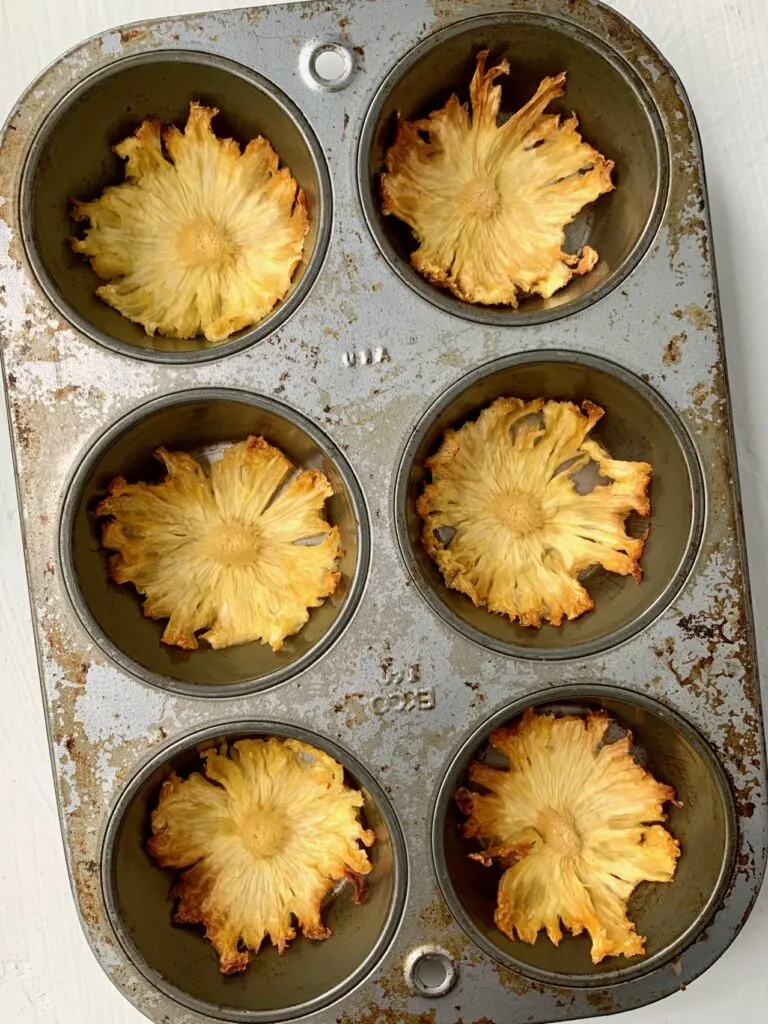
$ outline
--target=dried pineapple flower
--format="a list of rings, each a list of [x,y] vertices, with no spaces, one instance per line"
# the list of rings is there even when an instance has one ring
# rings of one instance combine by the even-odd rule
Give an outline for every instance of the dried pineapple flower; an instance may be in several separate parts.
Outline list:
[[[267,936],[282,954],[296,934],[293,917],[307,938],[322,940],[332,934],[321,920],[321,903],[337,882],[346,878],[355,884],[355,901],[360,903],[365,889],[361,878],[373,868],[364,849],[374,842],[374,832],[362,828],[357,811],[364,803],[362,793],[345,785],[343,767],[327,754],[299,740],[274,738],[237,741],[228,755],[227,749],[204,751],[205,775],[194,773],[183,781],[173,773],[162,786],[158,804],[151,816],[152,835],[147,850],[162,868],[186,869],[170,893],[179,901],[174,917],[176,923],[202,923],[219,956],[221,973],[230,974],[245,970],[250,958],[248,949],[256,953]]]
[[[129,484],[119,477],[110,483],[109,496],[97,507],[97,515],[113,517],[103,530],[102,545],[118,553],[110,558],[110,573],[117,583],[132,583],[145,598],[144,615],[156,619],[169,618],[162,641],[188,650],[198,647],[196,632],[207,629],[203,637],[214,649],[260,640],[279,651],[285,638],[299,631],[309,618],[308,609],[319,605],[334,592],[339,580],[340,532],[323,517],[324,501],[333,493],[329,481],[319,470],[306,470],[288,480],[295,467],[288,458],[261,437],[251,437],[228,448],[220,460],[213,463],[208,476],[192,455],[157,449],[168,474],[161,484]]]
[[[222,341],[233,333],[261,321],[288,292],[294,271],[301,260],[308,223],[306,197],[286,167],[279,169],[279,157],[268,141],[261,136],[248,143],[243,153],[235,140],[217,138],[210,127],[217,110],[192,102],[184,133],[174,126],[163,128],[156,119],[146,119],[134,134],[115,147],[115,152],[126,161],[126,182],[107,188],[96,201],[74,203],[73,219],[91,221],[83,240],[71,239],[74,250],[88,257],[97,276],[106,282],[96,293],[124,316],[142,325],[148,334],[183,339],[203,335],[210,342]]]
[[[543,619],[559,626],[564,618],[573,619],[595,606],[577,576],[595,564],[615,573],[642,578],[639,562],[646,538],[634,539],[625,533],[624,521],[632,510],[647,516],[651,510],[647,494],[651,465],[613,460],[599,443],[587,437],[604,411],[587,400],[580,409],[570,402],[501,398],[482,411],[477,420],[445,433],[441,448],[425,462],[433,477],[416,504],[424,520],[423,543],[450,587],[470,596],[474,604],[519,620],[522,625],[539,627]],[[578,490],[591,463],[595,465],[600,479],[588,494]]]
[[[506,935],[534,944],[542,927],[556,946],[562,938],[561,923],[576,936],[586,929],[592,939],[591,956],[595,965],[608,956],[632,956],[644,953],[645,941],[627,915],[627,903],[636,886],[644,881],[669,882],[673,877],[680,851],[679,844],[662,825],[664,802],[676,800],[674,790],[656,780],[631,757],[631,733],[614,743],[605,739],[611,720],[605,712],[590,712],[587,717],[538,715],[529,709],[513,727],[497,729],[490,737],[491,745],[508,758],[509,770],[497,770],[476,762],[470,767],[470,782],[483,788],[483,793],[460,789],[456,800],[469,819],[464,826],[465,835],[489,844],[482,852],[469,855],[487,866],[497,857],[506,868],[498,887],[495,923]]]
[[[549,297],[568,283],[574,274],[583,275],[595,266],[599,254],[588,246],[575,255],[564,252],[565,228],[585,205],[612,189],[611,175],[613,164],[581,139],[575,114],[563,122],[558,115],[543,113],[547,106],[564,92],[565,73],[543,80],[533,98],[507,120],[499,124],[501,89],[494,80],[510,71],[506,59],[486,71],[487,50],[477,55],[477,67],[470,86],[470,110],[453,95],[444,107],[417,121],[399,121],[394,143],[387,152],[381,186],[383,213],[395,215],[411,227],[420,246],[410,258],[418,273],[470,303],[518,305],[520,293]]]

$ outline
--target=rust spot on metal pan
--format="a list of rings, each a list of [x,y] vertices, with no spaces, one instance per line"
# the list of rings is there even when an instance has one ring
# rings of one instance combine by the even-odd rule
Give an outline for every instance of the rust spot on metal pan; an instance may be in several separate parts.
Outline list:
[[[377,980],[383,995],[390,1004],[396,1005],[407,1000],[411,995],[400,963],[396,960],[394,964]]]
[[[680,332],[672,337],[666,345],[662,358],[665,365],[670,365],[678,363],[680,361],[682,354],[681,346],[687,341],[688,337],[687,332]]]
[[[440,945],[457,961],[464,959],[470,949],[474,950],[465,934],[458,929],[448,908],[442,899],[438,897],[423,910],[419,916],[419,920],[426,934],[439,936]]]
[[[679,308],[673,311],[673,316],[679,320],[687,320],[694,326],[696,330],[701,332],[712,329],[715,325],[713,315],[705,309],[697,305],[690,305],[683,308]]]
[[[687,636],[705,641],[709,646],[709,652],[713,654],[712,645],[725,644],[733,644],[741,642],[741,637],[737,631],[736,635],[727,631],[727,621],[718,617],[707,617],[702,614],[691,614],[681,617],[678,621],[678,626]]]
[[[58,401],[63,400],[79,393],[83,390],[80,385],[72,384],[68,384],[53,391],[53,398]]]
[[[743,731],[739,729],[735,721],[728,721],[723,728],[723,749],[735,764],[742,775],[747,777],[753,767],[758,767],[760,762],[759,737],[759,724],[754,716],[745,714],[743,719],[745,727]]]
[[[436,1024],[436,1011],[432,1010],[425,1013],[412,1013],[398,1009],[394,1009],[386,1007],[381,1007],[374,1003],[369,1003],[361,1014],[354,1016],[344,1015],[336,1018],[336,1024]]]
[[[82,687],[85,683],[89,665],[89,661],[84,651],[80,651],[70,643],[60,625],[56,621],[52,621],[47,624],[46,637],[50,654],[53,659],[58,665],[67,680],[77,687]]]
[[[154,41],[155,34],[153,29],[139,25],[139,26],[130,27],[119,31],[120,40],[122,45],[127,45],[132,43],[143,42],[149,43]]]
[[[616,1012],[617,1007],[615,999],[610,990],[596,990],[587,992],[586,997],[587,1002],[601,1013],[610,1014]]]
[[[343,699],[337,702],[333,706],[334,712],[338,714],[345,713],[344,723],[348,728],[363,725],[369,718],[364,702],[366,695],[364,692],[349,692],[344,695]]]
[[[33,422],[32,418],[29,414],[29,405],[19,400],[13,400],[11,403],[11,410],[16,434],[20,448],[23,452],[27,453],[31,451],[35,437]]]
[[[485,695],[478,682],[472,681],[465,681],[464,684],[473,694],[473,698],[470,704],[470,707],[475,707],[485,703]]]
[[[519,996],[525,996],[531,993],[560,992],[565,990],[552,986],[546,986],[538,982],[533,981],[516,973],[510,969],[494,962],[492,966],[499,981],[505,988]]]
[[[654,653],[662,660],[682,688],[687,689],[713,709],[720,707],[724,702],[724,696],[716,682],[717,677],[712,671],[715,656],[710,654],[690,660],[684,654],[680,655],[677,651],[674,639],[668,637],[663,646],[654,648]],[[681,668],[676,663],[676,657],[681,661]]]

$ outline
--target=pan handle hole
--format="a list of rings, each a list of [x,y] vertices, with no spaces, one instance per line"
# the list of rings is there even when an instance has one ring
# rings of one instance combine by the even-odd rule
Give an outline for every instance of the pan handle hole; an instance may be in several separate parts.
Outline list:
[[[339,43],[325,43],[314,46],[309,52],[306,68],[312,85],[316,88],[331,91],[342,89],[348,84],[354,69],[354,59],[349,49]]]
[[[416,950],[410,954],[406,962],[405,972],[406,980],[410,989],[414,994],[428,998],[438,998],[448,993],[455,985],[458,975],[458,968],[453,958],[445,950],[435,947]]]

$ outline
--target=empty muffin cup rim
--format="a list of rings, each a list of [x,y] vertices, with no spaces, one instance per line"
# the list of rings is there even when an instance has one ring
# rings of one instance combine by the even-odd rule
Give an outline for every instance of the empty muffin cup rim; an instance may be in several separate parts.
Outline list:
[[[140,361],[176,365],[197,365],[240,353],[264,340],[287,322],[306,301],[314,287],[327,257],[333,222],[333,191],[329,167],[320,142],[308,119],[295,102],[280,87],[258,72],[236,60],[205,51],[166,48],[122,57],[90,72],[59,98],[47,113],[35,133],[24,158],[19,185],[19,220],[22,245],[33,276],[50,304],[64,320],[91,341],[116,354]],[[318,183],[317,234],[313,249],[301,278],[293,289],[263,320],[242,332],[239,337],[216,344],[204,344],[201,339],[189,339],[190,345],[198,341],[201,347],[177,351],[146,348],[123,341],[100,329],[77,311],[62,292],[49,272],[37,245],[34,212],[35,183],[41,158],[60,121],[91,89],[124,70],[132,67],[163,62],[196,64],[214,68],[239,78],[274,102],[297,129],[308,152]]]
[[[357,189],[368,230],[382,256],[397,277],[423,300],[449,315],[475,323],[499,327],[524,327],[553,322],[582,312],[614,291],[638,266],[650,250],[663,222],[669,200],[670,178],[670,157],[664,124],[652,92],[627,58],[617,49],[585,27],[565,17],[533,11],[516,10],[468,17],[431,33],[406,52],[386,73],[377,87],[365,113],[357,153]],[[610,63],[627,82],[648,122],[654,142],[656,180],[647,220],[635,242],[618,266],[601,282],[579,297],[549,308],[526,312],[523,303],[520,308],[504,310],[462,300],[426,280],[391,243],[381,222],[383,217],[371,177],[370,155],[384,105],[397,84],[427,54],[445,42],[481,26],[502,26],[513,23],[542,25],[575,37]]]
[[[672,961],[696,941],[713,917],[731,880],[735,866],[738,835],[737,813],[731,785],[718,757],[698,729],[679,712],[641,692],[609,683],[573,683],[538,690],[509,702],[495,710],[470,732],[451,753],[433,801],[430,830],[430,849],[433,869],[440,889],[454,919],[467,936],[495,962],[537,982],[580,989],[602,988],[635,981]],[[605,699],[636,706],[663,720],[689,743],[707,767],[721,801],[725,825],[723,857],[717,879],[709,897],[694,921],[680,937],[661,950],[628,967],[582,975],[564,972],[555,972],[534,967],[502,950],[476,927],[453,886],[445,857],[444,822],[460,779],[472,758],[494,730],[513,721],[529,708],[545,710],[552,705],[579,706],[581,701],[601,705]],[[548,941],[541,933],[536,941]]]
[[[200,387],[153,398],[127,411],[91,441],[80,455],[65,485],[59,518],[57,544],[59,565],[67,598],[79,621],[90,637],[116,667],[137,679],[167,692],[208,700],[235,698],[265,691],[292,679],[318,663],[332,649],[345,633],[357,613],[369,579],[372,548],[369,510],[363,489],[354,470],[343,452],[329,436],[303,413],[279,400],[253,392],[223,387]],[[141,421],[157,412],[177,406],[206,403],[212,401],[221,401],[248,405],[276,414],[305,433],[333,463],[343,480],[354,512],[358,544],[358,555],[354,573],[350,579],[349,590],[333,622],[312,647],[294,661],[260,678],[229,684],[187,683],[145,668],[117,646],[95,619],[83,595],[74,562],[72,538],[75,520],[83,492],[98,461],[112,446]]]
[[[397,546],[402,562],[421,596],[440,619],[466,639],[497,654],[532,661],[564,661],[604,652],[626,643],[661,617],[690,577],[700,551],[706,517],[706,486],[699,455],[691,435],[674,409],[655,389],[625,367],[599,356],[566,349],[538,349],[500,357],[471,369],[443,390],[418,417],[400,451],[395,474],[391,503]],[[593,640],[559,647],[528,646],[501,640],[470,625],[450,608],[440,595],[440,589],[449,590],[442,578],[436,588],[422,570],[407,527],[408,494],[410,475],[418,448],[438,417],[476,383],[498,373],[540,363],[565,363],[575,366],[585,366],[613,377],[640,395],[659,415],[678,444],[687,469],[692,508],[691,521],[682,558],[663,589],[645,611],[619,628]]]
[[[122,788],[110,809],[101,844],[100,864],[102,897],[108,922],[123,951],[131,963],[150,984],[176,1003],[196,1012],[239,1024],[266,1024],[297,1019],[326,1008],[346,996],[366,979],[388,953],[399,929],[405,908],[409,868],[406,844],[399,818],[390,800],[372,773],[346,747],[324,735],[295,724],[271,719],[231,720],[191,729],[155,750],[134,771],[130,779]],[[260,736],[297,739],[328,753],[353,776],[358,787],[369,794],[385,823],[392,842],[394,879],[392,900],[379,939],[364,961],[349,977],[327,993],[305,1003],[274,1011],[239,1010],[207,1003],[185,993],[149,966],[140,951],[131,940],[121,914],[116,891],[116,852],[124,819],[134,801],[154,772],[177,757],[213,740],[233,737],[242,738]]]

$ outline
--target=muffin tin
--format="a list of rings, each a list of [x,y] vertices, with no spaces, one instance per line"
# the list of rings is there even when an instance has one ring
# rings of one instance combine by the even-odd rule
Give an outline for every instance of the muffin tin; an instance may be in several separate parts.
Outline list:
[[[3,358],[41,676],[68,866],[85,931],[101,965],[124,994],[154,1022],[311,1020],[324,1024],[454,1024],[515,1018],[544,1023],[648,1004],[688,984],[727,948],[751,910],[766,862],[766,764],[722,337],[702,163],[693,115],[674,71],[637,29],[608,7],[585,0],[360,0],[269,7],[143,24],[104,33],[63,56],[32,85],[6,125],[0,158],[0,284]],[[559,948],[510,942],[493,927],[493,876],[468,861],[451,799],[470,758],[483,750],[489,731],[532,704],[578,711],[602,705],[634,736],[637,752],[685,801],[671,821],[684,846],[678,877],[670,886],[642,887],[630,907],[649,937],[647,958],[590,966],[582,939],[565,938]],[[422,480],[421,460],[442,432],[503,393],[594,400],[607,410],[595,433],[620,457],[651,460],[653,513],[642,585],[595,571],[588,582],[598,608],[582,620],[533,633],[487,615],[447,589],[419,545],[414,503]],[[222,108],[218,127],[243,141],[260,130],[270,138],[307,193],[313,227],[293,291],[265,323],[216,347],[150,339],[92,296],[94,278],[68,247],[67,199],[92,196],[121,173],[110,147],[150,113],[178,121],[192,96]],[[330,515],[341,528],[345,550],[341,588],[279,653],[256,647],[178,652],[159,646],[160,625],[143,619],[135,594],[108,585],[92,509],[113,474],[144,477],[159,443],[204,451],[261,432],[303,465],[320,467],[335,483]],[[478,48],[513,63],[504,101],[508,109],[547,73],[569,71],[562,111],[576,108],[587,140],[617,162],[616,187],[569,228],[571,245],[594,244],[602,258],[596,269],[548,300],[527,301],[518,311],[472,307],[428,286],[409,268],[409,235],[377,212],[374,185],[396,112],[422,113],[466,87]],[[167,772],[192,768],[201,747],[217,739],[266,734],[298,736],[333,753],[365,796],[364,819],[378,833],[370,897],[357,908],[342,888],[325,911],[335,935],[325,944],[299,939],[284,958],[264,949],[242,977],[224,979],[200,931],[170,925],[169,878],[144,853],[148,810]]]

